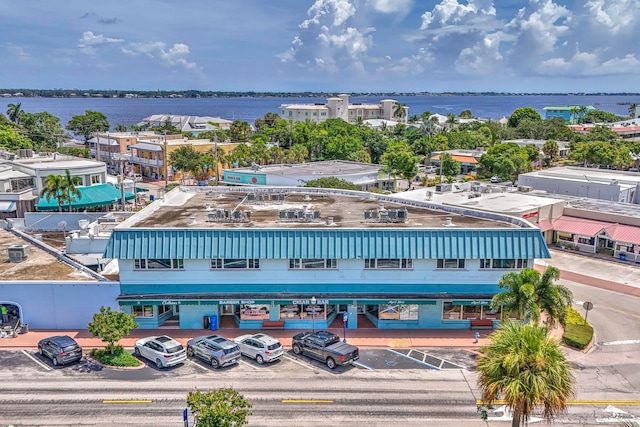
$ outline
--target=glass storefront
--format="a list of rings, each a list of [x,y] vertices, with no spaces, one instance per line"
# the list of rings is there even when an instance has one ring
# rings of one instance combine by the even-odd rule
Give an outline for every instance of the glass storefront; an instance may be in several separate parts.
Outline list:
[[[501,320],[502,316],[501,310],[495,311],[490,308],[490,301],[443,301],[442,320],[474,320],[478,319],[495,320]]]

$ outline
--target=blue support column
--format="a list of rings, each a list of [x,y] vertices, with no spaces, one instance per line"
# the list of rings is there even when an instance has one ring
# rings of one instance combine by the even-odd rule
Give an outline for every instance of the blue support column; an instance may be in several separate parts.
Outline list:
[[[348,308],[348,317],[347,328],[350,329],[357,329],[357,306],[355,305],[349,305]]]

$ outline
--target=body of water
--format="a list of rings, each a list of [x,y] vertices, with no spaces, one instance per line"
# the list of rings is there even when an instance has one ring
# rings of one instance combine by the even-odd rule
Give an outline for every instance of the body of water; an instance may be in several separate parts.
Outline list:
[[[82,115],[87,110],[97,111],[106,115],[112,128],[119,124],[127,126],[141,122],[146,117],[157,114],[203,116],[221,117],[225,119],[246,121],[252,124],[268,112],[279,113],[279,105],[298,103],[326,103],[326,98],[307,97],[303,98],[286,98],[282,97],[262,98],[239,97],[233,98],[129,98],[17,98],[9,97],[0,99],[1,112],[6,113],[8,104],[20,103],[23,111],[31,113],[46,111],[60,118],[63,127],[74,115]],[[409,106],[409,116],[427,111],[445,115],[449,113],[458,114],[466,109],[471,110],[473,116],[496,120],[509,115],[516,109],[522,107],[532,107],[544,117],[543,107],[548,106],[587,105],[622,116],[628,115],[629,103],[640,103],[640,96],[621,96],[599,95],[578,96],[558,95],[494,95],[490,96],[425,96],[351,97],[350,103],[378,103],[383,99],[394,99]]]

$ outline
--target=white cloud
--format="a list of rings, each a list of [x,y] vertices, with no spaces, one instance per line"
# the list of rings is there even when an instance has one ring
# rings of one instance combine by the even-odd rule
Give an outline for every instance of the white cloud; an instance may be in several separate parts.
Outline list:
[[[496,10],[492,0],[468,0],[466,4],[458,3],[458,0],[442,0],[441,4],[436,5],[431,12],[425,12],[422,16],[422,22],[421,29],[427,29],[433,24],[439,26],[443,26],[455,24],[460,24],[471,18],[482,15],[495,16]]]
[[[142,55],[152,59],[156,59],[168,67],[180,67],[189,70],[201,70],[195,62],[190,62],[185,58],[190,52],[189,48],[186,44],[178,43],[174,44],[171,48],[167,49],[167,43],[156,41],[158,42],[129,43],[126,47],[122,47],[122,52],[127,55],[133,56]]]
[[[101,34],[95,34],[91,31],[84,31],[79,41],[78,47],[85,53],[90,54],[95,53],[95,48],[101,46],[112,44],[117,44],[125,41],[121,39],[107,37]]]
[[[503,68],[503,57],[499,50],[500,44],[500,38],[498,34],[489,34],[484,37],[481,42],[470,48],[466,48],[461,51],[459,56],[455,63],[456,71],[462,74],[469,75],[484,75],[497,72]]]
[[[27,53],[26,53],[25,49],[21,46],[16,45],[10,42],[6,43],[7,50],[17,57],[23,59],[28,58],[31,56]]]
[[[399,13],[404,14],[410,12],[412,5],[412,0],[370,0],[370,3],[375,11],[388,14],[391,13]]]
[[[599,24],[607,28],[614,34],[620,31],[624,31],[628,28],[633,28],[635,23],[637,23],[640,12],[640,0],[589,0],[584,6],[590,12],[593,19]]]
[[[313,25],[319,25],[328,19],[325,18],[332,18],[331,26],[339,26],[344,25],[349,18],[355,15],[356,9],[354,5],[348,0],[316,0],[307,13],[312,17],[304,21],[300,24],[300,28],[308,28]]]
[[[516,48],[520,50],[522,55],[529,56],[533,53],[548,52],[553,51],[560,36],[566,33],[569,29],[568,22],[570,22],[573,15],[565,6],[558,5],[551,0],[530,0],[530,9],[524,8],[519,10],[518,14],[507,26],[508,30],[514,31],[518,34]]]

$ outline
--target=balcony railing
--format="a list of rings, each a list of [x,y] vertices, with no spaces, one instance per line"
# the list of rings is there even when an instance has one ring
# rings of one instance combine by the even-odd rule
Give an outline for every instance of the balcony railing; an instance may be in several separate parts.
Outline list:
[[[161,159],[151,159],[134,156],[131,156],[130,160],[128,161],[131,163],[149,166],[163,166],[165,162]]]

